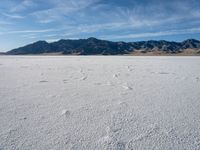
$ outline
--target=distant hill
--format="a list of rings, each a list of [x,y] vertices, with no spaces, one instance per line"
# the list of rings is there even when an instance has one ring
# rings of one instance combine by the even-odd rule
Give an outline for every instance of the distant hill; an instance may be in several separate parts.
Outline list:
[[[171,42],[162,40],[160,41],[156,41],[150,40],[152,41],[130,42],[115,42],[97,39],[92,37],[87,39],[71,40],[65,40],[63,39],[56,42],[49,43],[45,41],[40,41],[30,44],[26,46],[14,49],[7,52],[6,54],[13,55],[18,55],[39,54],[51,54],[76,55],[200,55],[200,41],[193,39],[189,39],[182,42]]]

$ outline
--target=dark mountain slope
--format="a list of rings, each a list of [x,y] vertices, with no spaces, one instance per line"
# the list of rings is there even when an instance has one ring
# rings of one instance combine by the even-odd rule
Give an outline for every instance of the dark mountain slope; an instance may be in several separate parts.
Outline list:
[[[39,41],[37,42],[36,42],[32,44],[30,44],[26,46],[20,48],[14,49],[6,53],[9,54],[17,55],[24,54],[36,54],[47,53],[52,51],[50,44],[45,41]]]
[[[22,47],[12,50],[7,52],[7,54],[17,55],[24,54],[35,54],[52,53],[56,53],[58,52],[67,55],[73,54],[78,55],[114,55],[131,54],[136,51],[141,51],[144,53],[152,52],[155,51],[159,51],[163,53],[170,54],[180,53],[187,49],[193,49],[195,50],[200,49],[200,41],[193,39],[189,39],[185,41],[181,42],[171,42],[162,40],[160,41],[156,41],[150,40],[152,41],[130,42],[129,43],[123,42],[115,42],[97,39],[95,38],[87,38],[89,39],[69,40],[65,40],[63,39],[56,42],[50,43],[45,42],[47,41],[39,41],[35,43]]]

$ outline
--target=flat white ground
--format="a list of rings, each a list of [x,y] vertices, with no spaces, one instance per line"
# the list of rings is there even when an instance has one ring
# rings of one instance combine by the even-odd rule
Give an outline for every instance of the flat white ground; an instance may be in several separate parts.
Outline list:
[[[162,150],[167,150],[200,149],[200,57],[140,57],[118,56],[88,56],[82,57],[77,56],[65,57],[59,56],[55,57],[43,56],[2,56],[0,59],[0,149],[12,150],[16,149],[25,150],[37,149],[38,150],[60,149],[85,150],[127,150],[131,149],[140,150],[149,150],[153,149]]]

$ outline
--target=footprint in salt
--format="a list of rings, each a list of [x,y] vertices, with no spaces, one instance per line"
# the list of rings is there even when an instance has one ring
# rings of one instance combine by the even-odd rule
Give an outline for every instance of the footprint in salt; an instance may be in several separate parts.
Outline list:
[[[122,89],[123,88],[126,90],[132,90],[132,87],[131,87],[127,85],[122,85]]]
[[[119,143],[118,141],[114,147],[118,150],[125,150],[126,148],[126,144],[121,141],[119,141]]]
[[[130,72],[134,70],[132,67],[133,66],[126,66],[126,69]]]
[[[82,73],[83,73],[83,69],[80,69],[79,72]]]
[[[87,79],[87,76],[83,76],[81,79],[82,81],[83,79],[83,81]]]
[[[113,78],[118,78],[119,74],[115,74],[114,73]]]
[[[70,111],[65,109],[63,111],[62,109],[61,115],[64,116],[69,116],[70,115]]]
[[[124,93],[119,93],[119,95],[124,96],[129,94],[126,92]]]
[[[127,103],[122,101],[118,101],[118,103],[117,104],[121,106],[126,106],[127,108],[128,104]]]
[[[129,72],[133,71],[135,69],[128,69]]]
[[[166,73],[166,75],[170,73],[166,72],[160,72],[157,74],[161,74],[165,75]]]
[[[69,80],[65,79],[64,78],[63,83],[67,83],[67,81]]]
[[[45,80],[43,80],[38,82],[43,83],[49,82]]]
[[[113,78],[116,78],[118,76],[115,74],[114,73]]]

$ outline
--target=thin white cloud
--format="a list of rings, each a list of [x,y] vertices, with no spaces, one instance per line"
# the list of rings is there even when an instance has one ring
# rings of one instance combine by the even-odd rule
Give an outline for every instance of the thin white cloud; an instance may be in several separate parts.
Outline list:
[[[79,12],[84,9],[94,4],[100,0],[75,0],[77,1],[69,0],[56,0],[58,1],[53,0],[49,0],[48,2],[49,6],[50,4],[54,6],[54,7],[47,9],[36,11],[31,14],[31,15],[37,19],[39,23],[49,23],[55,21],[65,21],[65,16],[74,13]]]
[[[35,4],[33,0],[22,0],[21,2],[17,4],[13,7],[10,9],[10,12],[14,13],[15,12],[19,12],[27,10],[29,7],[33,7]]]
[[[59,41],[61,39],[57,38],[51,38],[53,39],[49,38],[51,39],[45,39],[45,41],[50,42],[48,43]],[[79,38],[71,37],[66,38],[72,40],[77,40]]]
[[[47,33],[51,32],[58,31],[57,29],[45,29],[41,30],[20,30],[12,31],[2,32],[0,35],[5,34],[18,34],[31,33]]]
[[[49,42],[49,43],[58,41],[59,40],[61,39],[45,39],[45,41]]]
[[[200,33],[200,28],[193,28],[189,29],[186,29],[176,30],[162,31],[158,32],[154,32],[138,33],[134,34],[118,35],[114,35],[104,36],[104,38],[111,39],[130,39],[143,38],[158,37],[165,36],[176,35],[189,34],[193,34]]]
[[[26,17],[23,16],[14,14],[2,13],[3,16],[13,19],[22,19]]]
[[[43,34],[37,33],[30,33],[21,35],[21,37],[29,38],[34,39],[40,39],[53,38],[61,37],[61,35],[57,34],[48,34],[47,32],[45,35],[43,31]]]

